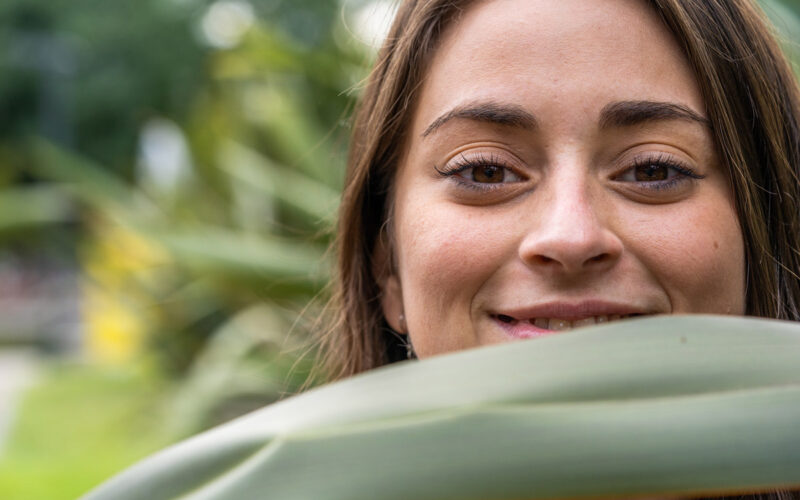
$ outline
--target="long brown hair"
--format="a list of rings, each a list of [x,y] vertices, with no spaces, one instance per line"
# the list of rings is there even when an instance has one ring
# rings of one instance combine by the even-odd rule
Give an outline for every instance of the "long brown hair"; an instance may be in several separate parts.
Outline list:
[[[747,271],[746,311],[749,315],[794,320],[800,319],[800,182],[797,175],[800,164],[800,100],[796,80],[761,12],[750,0],[648,0],[677,40],[694,71],[703,95],[722,164],[727,168],[744,239]],[[403,358],[402,340],[388,328],[382,314],[376,265],[373,261],[377,242],[386,235],[391,215],[390,191],[418,92],[431,57],[444,30],[475,0],[407,0],[401,5],[368,82],[354,121],[345,187],[340,209],[336,248],[338,261],[334,296],[328,309],[333,313],[323,340],[327,375],[333,379],[346,377]]]

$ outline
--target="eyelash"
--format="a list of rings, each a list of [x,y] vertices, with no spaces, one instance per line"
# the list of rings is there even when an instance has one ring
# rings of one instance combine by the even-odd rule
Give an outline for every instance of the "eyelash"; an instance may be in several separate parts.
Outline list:
[[[645,189],[656,191],[669,190],[684,182],[691,180],[703,179],[706,176],[696,173],[695,171],[671,156],[662,153],[656,156],[642,157],[635,158],[632,165],[624,170],[612,180],[617,180],[623,175],[638,168],[651,166],[662,167],[673,170],[679,174],[667,180],[661,181],[634,181],[637,185]]]
[[[523,175],[519,174],[498,156],[493,154],[479,153],[470,157],[462,155],[451,165],[440,168],[434,165],[434,168],[440,176],[448,178],[453,177],[462,185],[469,188],[480,191],[486,191],[499,188],[504,184],[509,184],[504,182],[498,183],[483,183],[471,181],[467,179],[461,178],[458,174],[472,169],[491,166],[499,168],[525,179]]]

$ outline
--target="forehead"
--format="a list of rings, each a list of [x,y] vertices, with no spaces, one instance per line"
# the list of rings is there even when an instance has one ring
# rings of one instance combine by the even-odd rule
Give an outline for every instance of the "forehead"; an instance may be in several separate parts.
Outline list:
[[[515,103],[538,114],[556,106],[560,115],[567,108],[582,116],[597,115],[604,104],[621,100],[651,100],[679,102],[704,115],[704,107],[695,78],[676,41],[649,5],[639,0],[490,0],[475,3],[463,11],[446,31],[429,65],[416,115],[415,128],[463,102],[487,100]]]

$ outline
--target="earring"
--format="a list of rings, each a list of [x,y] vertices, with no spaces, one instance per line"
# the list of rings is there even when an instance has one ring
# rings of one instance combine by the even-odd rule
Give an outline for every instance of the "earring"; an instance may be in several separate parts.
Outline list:
[[[408,332],[407,326],[404,314],[402,312],[398,317],[398,322],[402,331],[401,333],[405,334],[405,342],[406,354],[408,359],[415,359],[416,355],[412,344]]]
[[[406,351],[407,359],[416,359],[416,354],[410,340],[410,337],[407,336],[405,345]]]

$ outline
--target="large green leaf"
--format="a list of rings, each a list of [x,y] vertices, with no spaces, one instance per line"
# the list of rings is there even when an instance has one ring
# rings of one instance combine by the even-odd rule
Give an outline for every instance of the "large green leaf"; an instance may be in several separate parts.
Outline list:
[[[800,486],[800,326],[794,323],[727,317],[696,316],[651,318],[584,329],[556,336],[462,352],[419,362],[398,364],[312,391],[254,413],[175,446],[130,469],[87,496],[85,500],[234,499],[326,500],[393,499],[533,499],[703,495]]]

